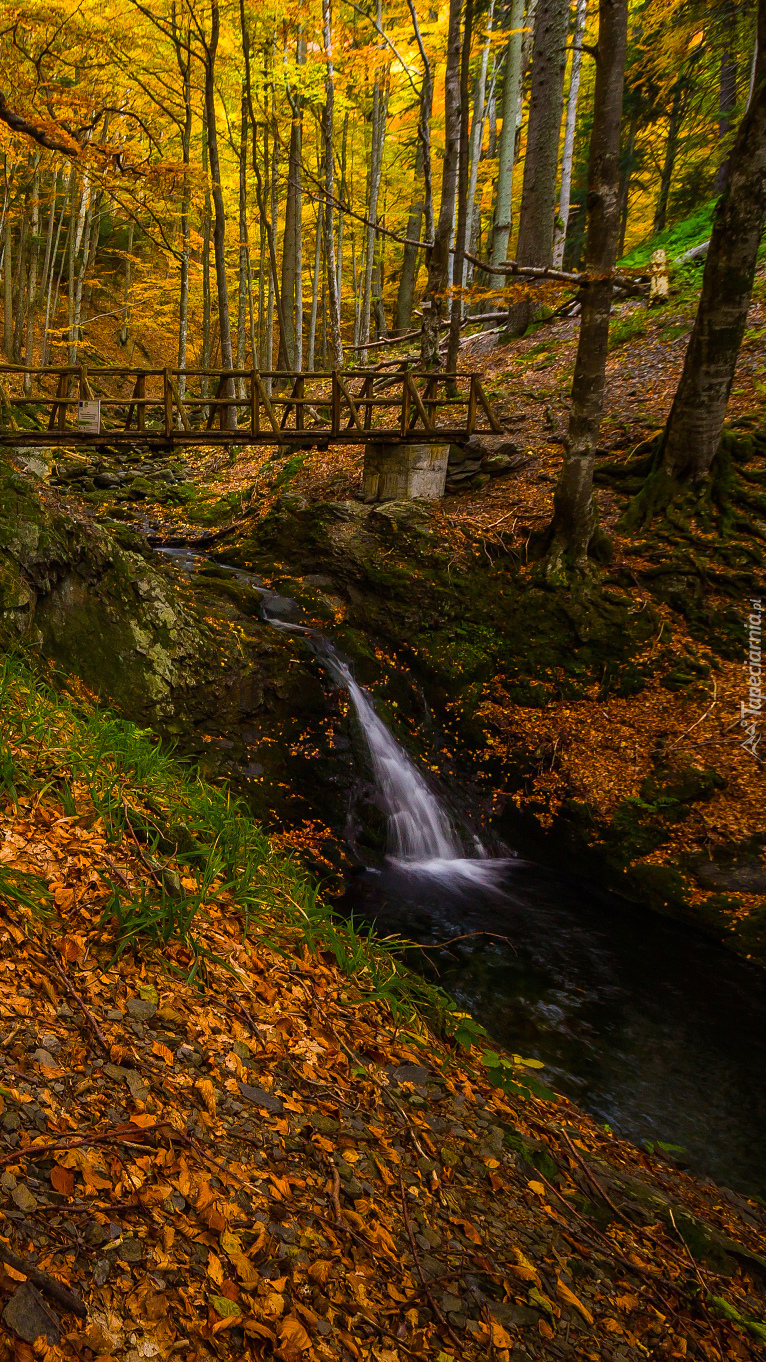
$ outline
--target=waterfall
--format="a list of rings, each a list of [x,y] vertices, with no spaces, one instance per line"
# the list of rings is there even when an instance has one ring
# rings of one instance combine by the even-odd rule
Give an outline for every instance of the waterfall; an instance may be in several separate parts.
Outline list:
[[[390,850],[396,858],[409,862],[454,861],[462,857],[462,848],[449,818],[421,774],[377,714],[371,702],[354,679],[349,667],[327,643],[324,661],[337,681],[347,689],[367,744],[376,781],[381,793],[389,822]]]

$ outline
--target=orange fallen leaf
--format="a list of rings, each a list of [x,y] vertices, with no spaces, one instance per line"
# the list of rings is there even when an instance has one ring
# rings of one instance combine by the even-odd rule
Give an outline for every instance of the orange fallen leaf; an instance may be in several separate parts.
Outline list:
[[[51,1184],[54,1190],[63,1195],[70,1196],[74,1195],[75,1183],[75,1178],[73,1173],[68,1169],[56,1164],[51,1171],[50,1176]]]

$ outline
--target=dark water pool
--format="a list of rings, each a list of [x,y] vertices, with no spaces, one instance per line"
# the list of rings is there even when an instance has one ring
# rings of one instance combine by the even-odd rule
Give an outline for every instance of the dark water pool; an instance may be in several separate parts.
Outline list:
[[[377,921],[380,932],[398,932],[429,946],[466,933],[496,933],[508,941],[478,935],[429,954],[442,984],[505,1048],[545,1062],[541,1077],[617,1133],[639,1144],[663,1142],[685,1150],[678,1158],[694,1172],[743,1193],[766,1197],[766,988],[762,972],[691,931],[581,883],[572,884],[532,864],[517,861],[504,876],[504,895],[450,889],[395,871],[359,876],[348,891],[347,906]]]

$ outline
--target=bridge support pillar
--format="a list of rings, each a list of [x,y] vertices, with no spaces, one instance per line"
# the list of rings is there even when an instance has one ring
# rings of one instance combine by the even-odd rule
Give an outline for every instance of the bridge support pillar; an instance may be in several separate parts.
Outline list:
[[[391,500],[423,499],[438,500],[444,495],[448,460],[448,445],[406,444],[398,446],[370,442],[365,447],[363,477],[363,499],[368,503]]]

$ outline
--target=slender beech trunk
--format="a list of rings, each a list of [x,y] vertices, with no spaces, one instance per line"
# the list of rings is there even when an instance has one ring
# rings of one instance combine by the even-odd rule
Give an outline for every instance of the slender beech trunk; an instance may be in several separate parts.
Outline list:
[[[334,224],[334,170],[333,159],[335,82],[334,77],[331,13],[331,0],[322,0],[324,49],[327,63],[323,125],[323,135],[325,152],[325,202],[324,223],[325,267],[333,368],[341,369],[343,365],[343,351],[340,326],[340,300],[338,294],[335,255]]]
[[[22,339],[26,314],[26,297],[28,253],[29,219],[30,205],[28,196],[25,204],[20,231],[15,274],[15,298],[13,347],[14,363],[20,363],[22,355]]]
[[[87,205],[82,235],[81,257],[76,281],[73,326],[75,346],[75,353],[81,339],[81,322],[83,291],[85,276],[90,254],[90,243],[95,204],[95,198],[87,181]],[[83,191],[84,195],[86,191],[85,185],[87,177],[84,177]]]
[[[639,115],[639,103],[635,99],[630,117],[625,150],[621,160],[621,165],[619,195],[619,209],[620,219],[618,249],[618,260],[624,253],[624,249],[628,218],[629,197],[634,163],[635,146]]]
[[[433,199],[430,142],[430,128],[433,98],[433,81],[431,67],[421,35],[413,0],[407,0],[423,66],[423,74],[419,104],[418,138],[415,165],[415,179],[418,186],[410,211],[406,234],[410,242],[420,241],[421,227],[425,227],[425,240],[430,245],[433,241]],[[421,259],[419,247],[405,243],[402,263],[396,313],[396,329],[401,335],[410,328],[416,283]],[[422,178],[423,188],[419,188]]]
[[[450,0],[445,77],[445,140],[440,211],[429,262],[427,290],[423,305],[423,316],[421,332],[421,365],[423,369],[434,369],[440,367],[439,340],[449,284],[449,250],[454,218],[457,188],[460,135],[461,0]]]
[[[13,298],[12,287],[12,229],[9,215],[7,215],[4,228],[4,248],[3,271],[4,295],[4,349],[7,361],[13,364],[13,309],[12,302]]]
[[[716,195],[720,195],[726,182],[729,164],[729,142],[737,99],[737,67],[735,51],[733,44],[736,40],[736,29],[737,15],[733,0],[727,0],[723,17],[726,28],[723,48],[721,52],[719,86],[719,144],[721,148],[721,158],[715,180],[714,191]]]
[[[370,338],[370,329],[373,273],[376,252],[378,203],[382,172],[383,150],[388,101],[388,93],[382,90],[379,78],[376,73],[373,92],[371,145],[367,215],[368,221],[365,252],[365,268],[362,303],[360,344],[364,347]],[[362,348],[359,361],[363,364],[367,362],[367,350]]]
[[[348,109],[344,116],[343,129],[341,141],[340,175],[339,197],[342,204],[349,204],[349,199],[346,180],[348,133],[350,114]],[[340,212],[338,223],[337,287],[339,302],[342,308],[343,255],[344,243],[345,213]]]
[[[538,0],[535,24],[529,116],[516,258],[522,265],[547,266],[552,264],[558,163],[569,12],[569,0]],[[512,334],[523,334],[536,312],[533,290],[529,288],[526,296],[510,309],[509,329]]]
[[[684,93],[682,83],[678,80],[674,92],[669,121],[668,131],[657,202],[655,209],[653,228],[654,234],[661,232],[666,224],[667,211],[669,192],[676,160],[683,107]]]
[[[715,210],[711,238],[704,268],[701,294],[681,378],[663,436],[663,471],[676,482],[698,483],[707,477],[719,445],[725,415],[750,304],[758,250],[766,218],[766,0],[759,0],[757,57],[753,94],[731,150],[728,178]]]
[[[181,206],[181,246],[178,341],[179,394],[182,400],[186,389],[186,371],[187,364],[190,251],[190,221],[191,191],[189,171],[192,125],[190,37],[188,31],[185,43],[177,30],[174,13],[173,22],[173,39],[179,71],[181,75],[184,107],[184,121],[182,129],[182,154],[184,169],[184,177]]]
[[[285,330],[280,335],[279,368],[294,370],[298,368],[299,333],[302,329],[302,318],[298,309],[299,266],[302,207],[301,182],[302,150],[302,99],[297,90],[294,94],[288,88],[287,93],[292,115],[288,162],[288,177],[283,243],[281,296]]]
[[[34,348],[38,285],[37,279],[39,262],[40,190],[40,171],[36,168],[32,186],[31,227],[32,234],[29,270],[26,339],[25,352],[27,365],[34,366]],[[27,371],[24,378],[24,394],[30,397],[32,390],[31,374]]]
[[[565,460],[554,495],[554,513],[550,531],[549,563],[555,571],[565,553],[578,566],[585,562],[597,519],[592,487],[593,469],[602,414],[610,315],[619,226],[618,198],[620,133],[627,40],[628,0],[600,0],[593,124],[590,146],[587,202],[588,214],[586,269],[589,279],[585,287],[580,332],[573,382]]]
[[[207,119],[207,137],[214,213],[213,240],[217,291],[219,332],[222,370],[233,369],[233,358],[225,252],[225,210],[222,192],[215,103],[215,67],[220,30],[220,21],[218,0],[211,0],[211,30],[205,53],[205,104]],[[230,429],[236,429],[236,408],[225,408],[224,427]],[[227,382],[226,397],[234,397],[233,380]]]
[[[125,267],[124,301],[122,312],[122,322],[119,339],[122,345],[126,347],[128,340],[128,326],[130,311],[132,280],[132,258],[134,235],[134,224],[131,220],[129,228]]]
[[[206,108],[203,104],[202,131],[202,158],[205,183],[202,229],[202,271],[203,305],[201,368],[205,371],[209,369],[211,361],[211,338],[212,334],[211,315],[210,245],[211,239],[212,206],[210,191],[209,163]],[[209,393],[209,379],[203,375],[201,382],[201,395],[206,398]],[[203,418],[207,419],[208,409],[203,407]]]
[[[241,94],[241,110],[239,160],[239,259],[237,337],[237,369],[245,369],[246,351],[248,289],[247,168],[248,114],[246,89],[243,83]],[[240,379],[238,385],[238,396],[244,398],[246,390],[245,379]]]
[[[466,245],[469,252],[473,254],[476,239],[475,204],[478,179],[478,170],[481,156],[486,115],[486,88],[491,42],[492,26],[494,10],[494,0],[490,0],[486,18],[486,35],[480,58],[479,69],[475,82],[473,112],[470,137],[470,165],[467,204],[467,238]]]
[[[502,123],[498,144],[498,174],[490,260],[492,264],[501,264],[506,261],[511,230],[512,210],[513,175],[515,160],[516,128],[522,67],[522,45],[524,17],[524,0],[511,0],[509,23],[511,31],[506,49],[505,70],[501,111]],[[489,275],[489,286],[497,288],[502,287],[504,280],[502,275]]]
[[[321,257],[321,248],[323,225],[323,206],[320,201],[317,210],[317,220],[316,224],[314,264],[312,283],[312,299],[309,330],[308,359],[308,370],[312,373],[315,369],[315,347],[320,281]]]
[[[276,132],[276,114],[272,108],[273,122],[271,160],[269,171],[270,199],[270,238],[275,243],[278,237],[278,223],[279,203],[278,180],[281,147]],[[275,302],[278,289],[278,280],[276,256],[271,259],[267,304],[266,347],[268,368],[272,369],[274,362],[274,332]],[[287,324],[281,307],[278,317],[280,336],[287,330]],[[267,384],[267,391],[271,394],[272,382],[271,378]],[[264,142],[264,155],[268,156],[267,146]],[[277,358],[277,369],[280,364]]]
[[[454,373],[457,368],[463,307],[463,294],[468,207],[469,169],[469,84],[473,15],[473,0],[466,0],[460,74],[460,110],[459,165],[457,201],[457,215],[453,261],[453,289],[450,312],[450,322],[447,355],[447,372]]]
[[[565,246],[571,197],[571,180],[582,57],[582,44],[586,20],[587,0],[577,0],[577,5],[573,38],[573,47],[562,159],[559,201],[559,211],[557,216],[553,252],[553,265],[558,268],[562,266]]]

